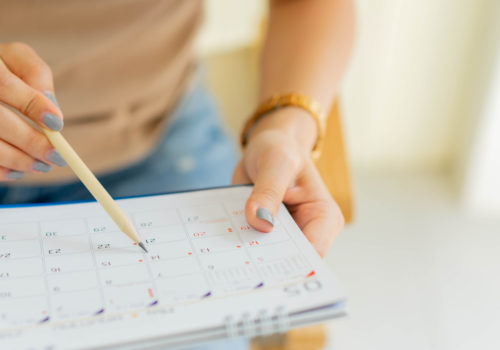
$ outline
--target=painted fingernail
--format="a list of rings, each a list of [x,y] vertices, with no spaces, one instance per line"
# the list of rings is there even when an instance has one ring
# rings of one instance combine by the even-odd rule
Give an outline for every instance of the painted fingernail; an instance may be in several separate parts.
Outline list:
[[[47,97],[58,107],[60,107],[53,93],[49,91],[45,91],[44,93],[46,97]]]
[[[51,162],[59,166],[59,167],[63,167],[67,165],[65,161],[58,151],[56,150],[51,150],[47,156],[47,159]]]
[[[43,118],[43,121],[46,126],[51,129],[55,131],[58,131],[62,130],[64,124],[63,120],[56,115],[51,113],[47,113]]]
[[[51,166],[50,165],[40,161],[36,161],[33,166],[33,170],[41,172],[48,172],[51,170]]]
[[[272,225],[274,226],[274,218],[272,214],[268,209],[264,208],[260,207],[262,208],[258,208],[256,214],[257,217],[268,222]]]
[[[24,177],[24,172],[18,171],[10,171],[7,176],[8,179],[12,179],[16,180],[21,179]]]

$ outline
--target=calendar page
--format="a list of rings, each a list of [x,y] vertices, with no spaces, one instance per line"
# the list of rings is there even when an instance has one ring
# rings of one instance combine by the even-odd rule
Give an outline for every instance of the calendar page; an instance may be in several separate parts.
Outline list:
[[[96,202],[32,206],[0,207],[0,349],[74,349],[121,345],[137,348],[146,341],[158,341],[186,335],[191,339],[208,331],[220,330],[218,337],[237,335],[229,331],[231,317],[253,317],[268,312],[270,319],[276,319],[276,312],[299,312],[342,300],[343,293],[324,264],[300,231],[284,206],[280,208],[273,231],[267,234],[255,231],[245,220],[244,207],[251,190],[249,186],[234,187],[124,199],[117,201],[132,220],[149,253],[144,253],[117,227]]]

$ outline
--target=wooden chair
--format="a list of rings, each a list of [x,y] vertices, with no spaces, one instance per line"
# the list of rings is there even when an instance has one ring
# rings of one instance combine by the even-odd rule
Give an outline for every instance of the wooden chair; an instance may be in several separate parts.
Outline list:
[[[338,204],[344,216],[346,224],[353,220],[353,199],[351,181],[345,149],[341,121],[341,112],[338,99],[328,115],[326,135],[322,153],[316,164],[319,171],[332,196]],[[311,350],[322,349],[326,342],[326,329],[324,325],[315,325],[290,331],[285,334],[279,334],[263,337],[257,337],[251,341],[251,350]],[[252,62],[246,68],[252,72],[251,76],[258,76],[259,59],[263,44],[267,26],[267,19],[263,18],[261,25],[260,32],[252,49]],[[241,111],[240,102],[235,111]],[[242,130],[239,125],[234,130]]]
[[[353,209],[353,196],[351,180],[346,154],[341,123],[341,118],[339,102],[336,101],[328,117],[325,142],[322,154],[316,163],[318,169],[333,198],[336,200],[344,216],[346,223],[351,222],[354,214]]]
[[[337,101],[331,111],[328,118],[325,143],[321,157],[317,160],[316,165],[333,198],[337,201],[347,223],[351,222],[353,218],[353,201],[351,181],[345,150],[340,117],[340,109]],[[251,346],[251,350],[318,350],[324,348],[326,341],[326,327],[323,325],[315,325],[289,331],[285,334],[280,334],[263,337],[258,337],[252,340]]]

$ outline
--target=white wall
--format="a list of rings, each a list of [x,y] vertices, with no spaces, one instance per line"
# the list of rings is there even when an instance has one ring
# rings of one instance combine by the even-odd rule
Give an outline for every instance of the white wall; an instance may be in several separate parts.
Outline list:
[[[464,75],[474,53],[471,48],[478,39],[481,32],[481,25],[487,17],[490,1],[425,0],[421,1],[405,0],[401,1],[387,0],[374,1],[363,0],[357,1],[358,15],[358,40],[352,63],[344,84],[343,96],[350,149],[355,163],[363,167],[396,168],[447,167],[453,162],[456,136],[463,118],[457,107],[463,90],[468,88],[468,76]]]
[[[462,199],[465,208],[475,214],[500,216],[500,46],[497,41],[498,50],[496,56],[496,65],[492,73],[490,86],[487,93],[484,104],[484,108],[479,121],[477,131],[475,132],[469,159],[467,165],[463,186]]]
[[[210,55],[232,50],[253,45],[259,32],[260,25],[267,12],[267,0],[205,0],[205,16],[204,23],[198,38],[198,51],[203,55]]]
[[[472,114],[478,114],[478,108],[471,103],[477,84],[474,80],[477,68],[477,56],[486,23],[492,21],[491,14],[496,0],[376,0],[357,0],[358,34],[352,61],[344,81],[342,93],[345,126],[350,155],[355,166],[362,168],[404,169],[427,168],[451,168],[460,158],[457,152],[465,152],[460,143],[465,143],[464,128]],[[211,58],[223,53],[225,62],[231,60],[230,52],[254,44],[261,20],[266,11],[266,1],[228,0],[208,0],[206,21],[199,43],[200,53]],[[237,74],[222,78],[225,70],[220,70],[212,78],[216,80],[229,80],[226,94],[222,85],[219,91],[220,99],[235,95],[235,83],[247,84],[247,81],[237,81]],[[244,118],[249,111],[239,114],[232,109],[230,118]],[[236,54],[234,59],[240,59],[242,55]]]

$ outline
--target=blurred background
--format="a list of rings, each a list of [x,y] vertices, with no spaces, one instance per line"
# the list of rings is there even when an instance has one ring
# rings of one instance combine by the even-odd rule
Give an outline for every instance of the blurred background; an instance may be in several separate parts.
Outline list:
[[[339,94],[344,132],[354,184],[356,210],[355,219],[337,239],[327,260],[349,292],[349,317],[329,323],[328,349],[500,349],[500,12],[500,2],[495,0],[357,0],[357,38],[350,65]],[[255,109],[258,54],[267,7],[267,0],[208,0],[206,4],[206,18],[198,43],[199,54],[205,63],[208,80],[232,129],[237,134],[244,120]]]

